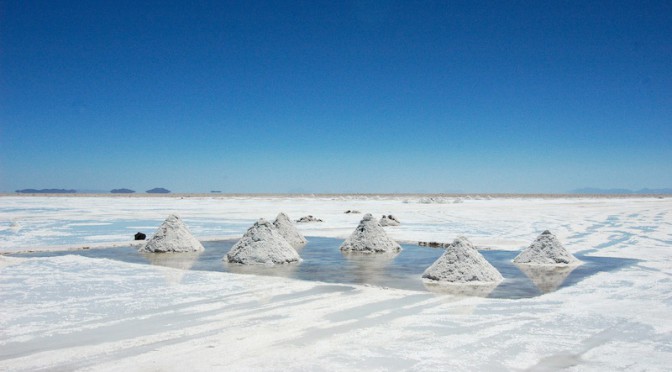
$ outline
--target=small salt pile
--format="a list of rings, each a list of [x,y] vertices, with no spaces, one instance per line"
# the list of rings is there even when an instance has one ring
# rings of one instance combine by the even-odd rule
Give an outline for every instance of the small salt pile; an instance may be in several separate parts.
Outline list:
[[[395,216],[391,215],[383,215],[379,222],[381,226],[399,226],[400,222]]]
[[[302,223],[319,222],[323,222],[323,220],[310,215],[307,216],[302,217],[299,219],[295,221],[298,223]]]
[[[261,219],[251,226],[244,235],[231,249],[227,254],[226,258],[230,263],[251,264],[282,264],[301,261],[301,259],[295,249],[285,240],[272,223],[263,219]]]
[[[446,249],[443,255],[428,268],[425,271],[421,277],[442,282],[461,283],[497,283],[503,280],[502,276],[478,251],[465,237],[459,237],[452,242]]]
[[[305,245],[307,241],[304,236],[300,233],[285,213],[280,213],[276,218],[273,224],[282,237],[288,242],[295,248],[299,248]]]
[[[513,259],[514,263],[524,264],[547,265],[567,265],[578,264],[581,262],[565,249],[556,237],[550,231],[546,230],[536,238],[534,242]]]
[[[159,227],[152,238],[144,245],[138,249],[139,252],[152,253],[179,252],[197,252],[205,250],[202,245],[191,233],[179,217],[175,215],[170,215]]]
[[[363,218],[358,226],[348,239],[340,246],[340,250],[344,252],[374,253],[400,252],[401,246],[393,240],[389,238],[383,228],[371,214],[366,214]]]

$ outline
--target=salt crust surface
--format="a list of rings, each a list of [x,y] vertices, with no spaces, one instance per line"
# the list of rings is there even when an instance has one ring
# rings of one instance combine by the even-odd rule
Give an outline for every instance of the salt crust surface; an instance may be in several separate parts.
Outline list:
[[[306,238],[300,233],[285,212],[280,212],[273,223],[276,228],[282,237],[288,242],[295,248],[299,248],[305,245],[307,242]]]
[[[401,246],[393,240],[388,237],[386,232],[375,218],[370,214],[365,214],[355,230],[344,242],[340,247],[340,250],[345,252],[368,253],[384,253],[397,252],[401,251]]]
[[[298,254],[292,245],[284,239],[272,223],[263,219],[258,220],[231,249],[227,254],[225,259],[232,263],[247,264],[282,264],[296,262],[301,260]]]
[[[157,253],[178,252],[199,252],[204,250],[203,246],[191,233],[187,227],[179,217],[175,215],[170,215],[159,227],[149,241],[144,245],[139,248],[139,252]]]
[[[459,283],[495,283],[500,282],[504,279],[500,273],[484,258],[467,238],[463,237],[459,237],[452,242],[445,250],[445,251],[430,267],[426,269],[422,276],[424,278],[442,282]]]
[[[525,264],[555,265],[574,265],[581,262],[565,249],[556,236],[552,234],[549,230],[546,230],[536,238],[531,245],[526,248],[517,256],[513,260],[514,263]]]
[[[228,273],[189,271],[74,256],[29,259],[0,257],[0,370],[19,371],[46,370],[124,371],[247,370],[362,370],[591,370],[607,371],[620,370],[668,371],[672,344],[672,284],[672,198],[521,198],[467,199],[461,204],[421,204],[410,196],[276,197],[154,197],[0,197],[0,252],[73,247],[95,232],[108,247],[144,227],[154,229],[170,212],[183,216],[196,237],[239,237],[259,216],[274,218],[279,209],[294,215],[313,213],[324,217],[326,223],[302,225],[301,232],[308,236],[347,237],[360,218],[342,213],[347,208],[404,216],[404,224],[389,231],[391,238],[409,241],[446,241],[465,234],[477,245],[494,249],[521,250],[544,229],[554,231],[572,254],[637,259],[639,263],[614,272],[603,272],[543,296],[520,300],[463,297],[350,285],[341,285]],[[72,224],[97,222],[108,224],[97,231]],[[23,227],[16,233],[9,226],[14,219]]]

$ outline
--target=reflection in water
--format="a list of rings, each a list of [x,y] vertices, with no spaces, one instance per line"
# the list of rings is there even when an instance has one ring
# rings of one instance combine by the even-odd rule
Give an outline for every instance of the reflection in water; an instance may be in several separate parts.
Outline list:
[[[139,253],[153,265],[167,267],[180,270],[167,270],[163,272],[166,277],[166,281],[170,284],[180,284],[184,275],[193,267],[202,253],[203,252],[185,252],[181,253]]]
[[[423,280],[423,285],[428,291],[439,294],[447,294],[464,297],[466,296],[471,297],[488,297],[491,292],[500,284],[498,283],[483,283],[479,284],[465,283],[439,283],[435,281]]]
[[[360,284],[368,284],[380,286],[384,286],[388,285],[388,276],[385,271],[399,254],[399,252],[377,253],[377,254],[354,252],[347,252],[341,251],[341,253],[348,263],[349,269],[355,278],[355,283]]]
[[[275,276],[291,278],[295,276],[294,274],[298,269],[300,265],[300,262],[295,262],[283,264],[266,265],[252,264],[248,265],[235,263],[229,263],[228,260],[221,260],[224,267],[224,271],[226,271],[238,274],[247,274],[267,276]]]
[[[561,266],[543,265],[515,264],[535,285],[543,294],[557,290],[563,283],[574,269],[575,269],[580,265],[565,265]]]

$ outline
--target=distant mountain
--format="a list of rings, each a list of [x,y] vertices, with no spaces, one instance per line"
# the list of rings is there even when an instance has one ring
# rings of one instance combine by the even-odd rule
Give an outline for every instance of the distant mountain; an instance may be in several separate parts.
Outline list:
[[[23,189],[21,190],[16,190],[16,193],[37,193],[52,194],[71,193],[75,193],[78,191],[71,189]]]
[[[645,188],[638,190],[634,190],[618,188],[607,189],[595,188],[589,188],[583,188],[572,190],[571,193],[576,194],[634,194],[638,195],[645,194],[672,194],[672,188],[668,188],[652,189]]]
[[[112,193],[135,193],[135,191],[130,189],[124,188],[120,188],[122,189],[113,189],[109,192]]]
[[[146,193],[170,193],[171,191],[164,188],[160,188],[154,188],[146,191]]]
[[[641,189],[636,192],[638,194],[672,194],[672,188],[667,188],[653,189],[643,188],[645,189]]]

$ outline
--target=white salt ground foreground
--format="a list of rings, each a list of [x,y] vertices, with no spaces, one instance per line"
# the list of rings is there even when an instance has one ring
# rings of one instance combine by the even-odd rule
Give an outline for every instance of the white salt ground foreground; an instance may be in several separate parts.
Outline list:
[[[306,236],[348,237],[362,216],[342,213],[351,208],[376,215],[393,214],[405,222],[387,231],[396,240],[449,242],[464,234],[479,248],[518,250],[528,246],[543,230],[551,230],[570,253],[615,258],[634,258],[642,261],[614,272],[602,271],[570,286],[534,298],[514,300],[465,297],[364,286],[331,284],[227,273],[190,271],[77,256],[30,259],[0,256],[0,370],[170,370],[433,370],[453,368],[459,370],[670,370],[672,350],[672,198],[525,198],[463,199],[463,203],[418,203],[419,197],[184,197],[0,197],[0,252],[61,247],[126,245],[136,231],[151,233],[171,212],[180,215],[197,238],[239,237],[259,218],[273,219],[281,210],[294,217],[310,214],[322,217],[324,223],[299,225],[299,231]]]

